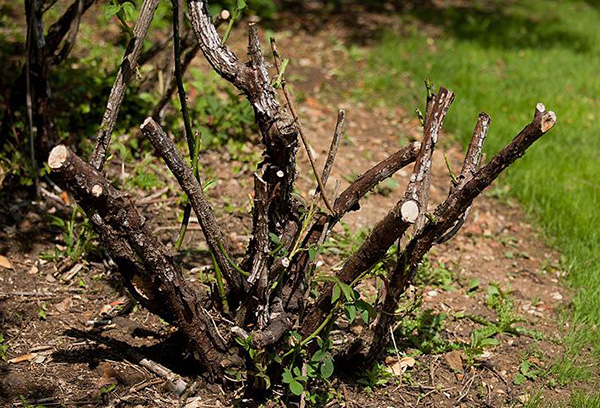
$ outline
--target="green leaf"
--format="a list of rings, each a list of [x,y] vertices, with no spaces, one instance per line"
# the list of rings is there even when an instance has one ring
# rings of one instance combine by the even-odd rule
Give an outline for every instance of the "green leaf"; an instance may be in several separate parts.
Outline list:
[[[310,360],[313,362],[318,362],[322,361],[325,357],[325,352],[322,350],[317,350]]]
[[[370,320],[374,319],[377,315],[377,313],[375,309],[368,303],[360,299],[355,302],[357,309],[361,311],[361,316],[364,322],[368,324]]]
[[[121,5],[117,5],[111,4],[106,6],[105,11],[105,16],[106,20],[110,20],[113,16],[117,15],[121,9]]]
[[[497,345],[501,343],[500,342],[498,339],[490,338],[484,338],[486,339],[482,339],[479,344],[480,344],[481,347],[492,347]]]
[[[352,302],[355,300],[354,297],[354,293],[351,287],[348,285],[342,282],[340,282],[339,285],[341,288],[344,294],[347,301],[348,302]]]
[[[350,324],[355,320],[356,316],[356,306],[352,304],[349,304],[345,306],[345,308],[346,314],[348,318]]]
[[[207,181],[203,186],[203,192],[205,192],[214,187],[217,185],[217,179],[215,178],[212,179]]]
[[[333,361],[330,358],[323,361],[320,367],[321,376],[325,379],[329,378],[333,373],[334,369]]]
[[[294,379],[293,375],[289,369],[287,368],[285,368],[282,377],[283,382],[288,384],[295,380]]]
[[[293,370],[294,375],[297,376],[297,377],[302,375],[300,369],[298,367],[294,367]]]
[[[501,294],[500,290],[497,285],[491,284],[489,285],[488,286],[488,297],[499,296],[501,296]]]
[[[280,245],[281,241],[279,237],[275,234],[271,232],[270,234],[269,232],[269,237],[272,242],[277,245]]]
[[[133,14],[135,9],[135,5],[130,2],[126,2],[121,4],[121,9],[123,12],[123,18],[127,21],[131,21],[133,18]]]
[[[466,292],[471,292],[477,289],[477,287],[478,289],[480,284],[478,279],[476,278],[471,278],[469,281],[468,286],[469,284],[468,291]]]
[[[526,378],[523,374],[517,373],[519,374],[516,374],[513,380],[513,383],[516,385],[521,385],[525,383],[526,379]]]
[[[299,396],[303,393],[304,389],[302,384],[295,380],[292,380],[289,384],[290,391],[291,391],[294,395]]]
[[[311,245],[308,249],[310,262],[315,260],[317,255],[317,250],[313,247]]]
[[[336,302],[340,297],[341,293],[341,289],[339,285],[337,284],[336,284],[333,289],[332,292],[332,296],[331,300],[332,304]]]

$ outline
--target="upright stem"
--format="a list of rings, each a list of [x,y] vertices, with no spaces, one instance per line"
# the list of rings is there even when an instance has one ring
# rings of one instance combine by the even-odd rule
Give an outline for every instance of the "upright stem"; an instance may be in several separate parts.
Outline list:
[[[173,12],[173,36],[174,48],[175,76],[184,124],[185,134],[188,144],[189,153],[194,175],[198,179],[197,159],[196,155],[197,153],[196,145],[197,141],[195,141],[192,132],[187,103],[185,90],[183,82],[183,72],[181,60],[181,46],[179,30],[181,16],[179,4],[180,0],[171,0]],[[188,201],[184,209],[182,222],[177,240],[175,246],[176,250],[179,250],[184,240],[192,209],[191,205]]]

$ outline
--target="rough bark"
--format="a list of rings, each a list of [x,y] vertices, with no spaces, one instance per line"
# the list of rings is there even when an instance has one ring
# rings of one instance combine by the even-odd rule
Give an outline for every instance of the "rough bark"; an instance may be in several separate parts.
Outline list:
[[[293,209],[292,197],[295,175],[295,158],[298,145],[298,128],[292,117],[284,110],[278,102],[267,71],[256,32],[256,27],[251,26],[250,31],[248,51],[249,60],[247,64],[241,63],[238,57],[223,44],[211,20],[207,2],[203,0],[187,0],[192,27],[202,52],[209,63],[221,77],[227,80],[246,95],[254,110],[256,122],[259,128],[265,148],[263,155],[264,159],[260,165],[261,179],[267,183],[271,200],[269,215],[269,232],[280,236]]]
[[[54,148],[49,156],[48,163],[53,173],[61,186],[71,192],[94,224],[103,242],[116,257],[126,285],[141,304],[181,329],[185,336],[189,350],[203,365],[212,379],[217,379],[225,368],[243,363],[217,331],[213,318],[205,308],[203,299],[199,299],[186,282],[168,249],[152,235],[144,217],[140,214],[126,195],[114,188],[104,176],[64,146],[60,145]]]
[[[201,182],[193,175],[192,170],[178,153],[174,144],[162,129],[152,118],[148,118],[141,127],[144,136],[148,138],[174,175],[185,192],[198,218],[208,245],[233,292],[234,297],[240,294],[243,289],[243,283],[242,276],[233,269],[228,259],[232,259],[227,253],[228,245],[217,223],[208,200],[204,194]]]

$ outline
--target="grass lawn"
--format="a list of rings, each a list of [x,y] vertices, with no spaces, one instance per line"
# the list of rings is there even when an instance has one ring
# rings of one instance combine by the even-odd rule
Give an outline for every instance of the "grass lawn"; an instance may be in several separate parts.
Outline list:
[[[479,112],[485,111],[493,118],[486,146],[488,157],[501,148],[532,119],[536,102],[542,102],[559,117],[557,126],[531,148],[527,155],[510,169],[504,179],[525,209],[538,220],[549,241],[557,245],[564,255],[569,284],[576,288],[567,343],[571,357],[558,364],[555,370],[560,381],[590,379],[589,359],[586,363],[573,358],[581,348],[591,344],[596,356],[600,356],[600,334],[597,329],[600,324],[600,125],[599,97],[600,93],[600,2],[519,0],[511,2],[471,2],[464,8],[445,7],[433,10],[418,7],[399,17],[403,21],[401,33],[387,32],[379,44],[367,57],[369,69],[360,73],[366,90],[387,104],[403,106],[408,109],[422,107],[425,93],[422,79],[427,78],[454,91],[457,95],[444,127],[466,144],[470,138]],[[437,28],[423,30],[423,23]]]

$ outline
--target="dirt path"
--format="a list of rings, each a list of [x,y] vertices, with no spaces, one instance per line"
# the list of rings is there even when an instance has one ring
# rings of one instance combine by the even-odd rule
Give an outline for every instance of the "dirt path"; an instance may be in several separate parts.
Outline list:
[[[423,406],[446,407],[503,406],[525,402],[539,386],[550,381],[540,374],[559,357],[557,308],[565,304],[566,293],[559,285],[558,254],[545,245],[514,202],[506,199],[503,189],[494,187],[477,201],[464,228],[453,240],[434,249],[429,258],[430,266],[415,297],[422,300],[421,312],[408,313],[403,321],[406,338],[397,338],[402,358],[409,355],[414,359],[400,376],[388,379],[388,385],[367,390],[353,379],[336,380],[335,388],[346,406],[379,407]],[[62,209],[50,200],[32,204],[19,200],[3,203],[1,213],[0,250],[15,268],[0,270],[0,329],[8,346],[7,360],[22,358],[22,362],[0,363],[0,404],[15,404],[22,395],[33,400],[44,398],[70,406],[77,401],[90,406],[129,406],[160,407],[177,406],[177,399],[162,386],[150,372],[124,358],[129,347],[176,369],[186,381],[192,381],[193,366],[181,356],[172,329],[142,309],[98,326],[103,313],[122,304],[122,291],[117,279],[102,262],[84,262],[81,270],[70,276],[71,264],[58,274],[54,263],[40,261],[40,253],[54,248],[55,237],[43,218],[45,213]],[[279,38],[280,50],[293,60],[288,73],[300,102],[300,113],[319,162],[323,163],[333,130],[338,106],[347,109],[347,131],[335,164],[330,185],[339,180],[344,188],[350,179],[411,140],[419,138],[419,123],[400,109],[376,107],[368,102],[357,103],[351,96],[351,86],[340,73],[349,60],[345,46],[352,37],[346,26],[333,20],[315,32],[291,31]],[[205,166],[213,166],[221,182],[210,194],[240,252],[248,239],[249,218],[246,214],[225,209],[246,205],[251,188],[247,171],[235,175],[226,152],[217,156],[204,156]],[[524,320],[513,326],[542,333],[544,340],[537,340],[533,332],[517,336],[505,333],[495,336],[501,342],[473,360],[463,352],[450,352],[460,344],[471,344],[472,332],[485,326],[482,321],[496,322],[497,312],[487,305],[489,286],[495,281],[515,307],[510,309]],[[399,172],[384,190],[370,195],[360,210],[345,219],[351,232],[374,224],[393,206],[408,180],[409,170]],[[160,228],[178,225],[168,208],[175,202],[170,192],[145,208],[151,222]],[[432,191],[433,205],[444,198],[450,183],[441,150],[435,156]],[[198,266],[208,262],[197,250],[203,246],[199,232],[193,230],[186,241],[193,251],[184,265],[191,280],[200,280]],[[219,387],[202,385],[194,406],[226,406],[228,397]],[[298,188],[304,194],[314,187],[305,155],[300,153]],[[443,150],[457,169],[461,156],[460,149],[452,146]],[[384,371],[399,366],[392,356],[385,361],[377,379],[385,377]],[[547,399],[559,398],[567,391],[557,386],[544,394]],[[166,240],[175,232],[164,228],[161,233]],[[515,380],[517,374],[525,375],[525,381]],[[117,340],[107,345],[101,339]],[[233,44],[241,49],[244,45],[242,41]],[[523,361],[531,368],[523,370]],[[437,353],[422,354],[428,349]]]

